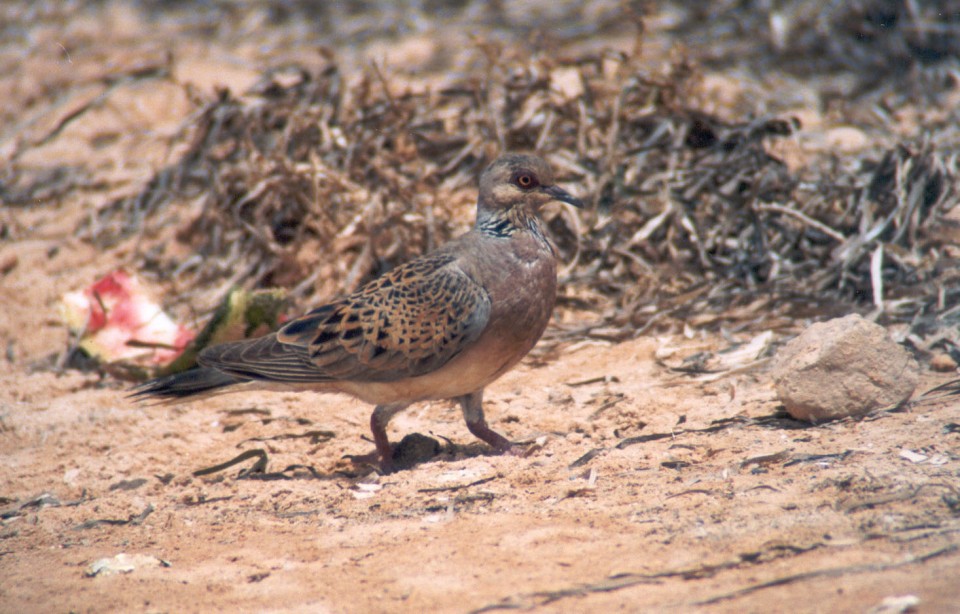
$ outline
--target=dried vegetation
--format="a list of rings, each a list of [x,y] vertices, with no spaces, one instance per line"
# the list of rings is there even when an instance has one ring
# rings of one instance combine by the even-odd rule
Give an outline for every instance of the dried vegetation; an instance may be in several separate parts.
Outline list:
[[[346,74],[332,51],[320,71],[285,65],[265,75],[258,86],[242,95],[226,91],[203,104],[182,134],[189,147],[179,161],[159,172],[144,190],[100,209],[80,230],[84,238],[104,247],[135,234],[151,237],[172,225],[195,256],[183,259],[145,241],[140,267],[179,281],[178,287],[286,286],[305,304],[348,290],[463,230],[470,219],[473,184],[479,172],[501,149],[533,149],[548,155],[564,180],[596,207],[578,219],[556,211],[549,223],[565,261],[561,305],[595,312],[593,324],[559,333],[622,338],[681,319],[694,325],[777,326],[781,317],[883,308],[884,319],[909,323],[916,342],[960,320],[956,200],[958,187],[956,112],[946,110],[905,138],[846,157],[826,150],[802,169],[789,169],[771,145],[804,129],[794,117],[745,115],[734,122],[703,110],[700,65],[747,67],[760,73],[772,66],[796,72],[864,75],[849,90],[845,108],[865,106],[869,130],[884,131],[904,102],[942,104],[956,88],[958,8],[952,2],[862,2],[830,4],[796,0],[774,9],[766,3],[715,2],[708,9],[661,6],[672,19],[672,32],[690,43],[656,66],[645,58],[644,8],[617,8],[618,23],[634,23],[636,44],[631,54],[609,50],[557,53],[548,36],[523,46],[476,39],[473,64],[430,85],[416,86],[371,64],[358,74]]]

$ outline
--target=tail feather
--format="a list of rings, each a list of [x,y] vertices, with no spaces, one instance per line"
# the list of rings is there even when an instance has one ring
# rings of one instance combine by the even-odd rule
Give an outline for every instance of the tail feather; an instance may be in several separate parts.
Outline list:
[[[165,399],[176,399],[213,392],[221,388],[245,382],[247,380],[232,376],[212,368],[205,368],[201,367],[180,373],[150,380],[136,387],[130,396],[135,398],[154,397]]]

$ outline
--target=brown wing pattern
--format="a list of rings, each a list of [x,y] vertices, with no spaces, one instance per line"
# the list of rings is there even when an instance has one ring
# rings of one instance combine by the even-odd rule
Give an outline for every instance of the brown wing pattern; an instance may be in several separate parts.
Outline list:
[[[256,339],[222,344],[205,348],[198,357],[198,362],[201,366],[209,367],[243,380],[264,380],[306,383],[313,383],[330,379],[317,369],[310,360],[307,348],[278,342],[276,333]]]
[[[427,373],[443,365],[480,336],[490,316],[490,300],[486,292],[457,266],[451,254],[435,253],[429,257],[415,260],[395,269],[357,292],[337,302],[319,308],[289,323],[278,332],[276,337],[279,344],[296,352],[306,352],[317,379],[369,381],[388,381]],[[287,357],[285,365],[293,361]]]

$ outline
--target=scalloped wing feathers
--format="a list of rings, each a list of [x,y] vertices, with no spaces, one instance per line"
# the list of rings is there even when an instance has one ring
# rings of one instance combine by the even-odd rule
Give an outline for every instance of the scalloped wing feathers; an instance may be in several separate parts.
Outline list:
[[[492,304],[487,292],[458,266],[456,255],[441,251],[398,267],[350,296],[316,309],[284,326],[278,333],[258,340],[213,347],[201,353],[200,362],[238,377],[302,383],[343,380],[360,381],[390,381],[426,374],[439,368],[472,344],[482,333],[489,319]]]

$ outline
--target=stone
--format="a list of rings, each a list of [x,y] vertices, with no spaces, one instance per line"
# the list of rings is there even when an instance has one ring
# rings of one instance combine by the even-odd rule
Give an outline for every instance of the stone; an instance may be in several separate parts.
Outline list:
[[[813,325],[785,345],[775,358],[772,373],[777,394],[791,416],[797,419],[817,423],[846,417],[863,415],[880,408],[895,406],[911,397],[919,378],[919,366],[908,350],[891,339],[882,327],[855,314]]]
[[[958,367],[957,363],[948,353],[938,353],[933,356],[930,361],[930,367],[933,371],[942,372],[950,372],[955,371]]]

